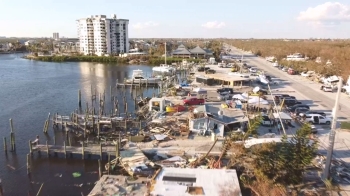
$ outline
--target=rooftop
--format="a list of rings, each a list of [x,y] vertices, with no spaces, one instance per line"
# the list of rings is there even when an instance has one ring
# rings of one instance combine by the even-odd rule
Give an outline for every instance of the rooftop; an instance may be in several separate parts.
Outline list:
[[[212,103],[209,105],[205,104],[205,105],[198,106],[195,110],[199,112],[204,112],[208,115],[207,116],[213,119],[221,122],[225,124],[229,124],[231,123],[243,121],[244,115],[242,110],[241,109],[231,108],[221,108],[221,103]],[[218,112],[221,110],[223,112],[223,116],[221,117],[220,118]],[[209,112],[209,116],[208,114]]]
[[[127,181],[126,176],[116,175],[105,175],[101,177],[101,178],[96,184],[89,194],[88,196],[95,196],[116,195],[121,195],[125,194],[126,195],[143,196],[147,192],[147,188],[145,183],[142,182],[141,178],[138,180],[130,182]]]
[[[240,196],[241,192],[237,175],[236,170],[223,170],[225,169],[217,170],[184,168],[163,168],[155,178],[155,183],[151,191],[151,195],[175,195],[179,196],[202,195],[210,196],[223,195],[227,195]]]

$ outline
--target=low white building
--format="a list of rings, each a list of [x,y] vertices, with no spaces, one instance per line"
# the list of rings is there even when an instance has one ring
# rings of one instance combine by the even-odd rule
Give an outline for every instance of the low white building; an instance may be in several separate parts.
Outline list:
[[[11,48],[10,43],[0,43],[0,52],[8,52]]]
[[[32,44],[38,43],[34,40],[29,40],[24,43],[26,47],[27,46],[30,46]]]
[[[242,195],[240,187],[236,170],[216,169],[185,168],[162,168],[162,169],[155,178],[155,181],[152,187],[150,192],[151,196],[155,196],[159,195],[166,196],[189,196],[193,195],[204,196],[220,196],[225,195],[236,196],[240,196]]]

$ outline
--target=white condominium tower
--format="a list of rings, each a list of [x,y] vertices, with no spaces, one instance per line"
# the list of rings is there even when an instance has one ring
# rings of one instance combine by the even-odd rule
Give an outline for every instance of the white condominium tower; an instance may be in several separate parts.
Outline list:
[[[107,54],[112,55],[125,53],[129,53],[129,45],[128,28],[129,20],[125,19],[118,19],[114,13],[111,18],[107,18],[106,15],[97,15],[77,20],[78,30],[78,35],[80,42],[80,52],[86,55],[94,54],[100,56]]]

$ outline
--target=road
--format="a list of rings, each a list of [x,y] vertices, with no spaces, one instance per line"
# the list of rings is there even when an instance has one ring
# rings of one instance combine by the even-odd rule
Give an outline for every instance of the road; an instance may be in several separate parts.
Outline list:
[[[316,105],[317,104],[330,111],[334,108],[336,93],[324,92],[320,90],[320,84],[310,81],[298,75],[290,75],[274,67],[268,62],[264,59],[256,56],[247,52],[245,52],[232,46],[225,45],[226,49],[230,48],[231,50],[230,54],[235,55],[240,55],[238,56],[244,55],[244,60],[247,61],[247,64],[258,68],[265,71],[269,75],[273,77],[288,81],[288,85],[296,91],[313,101],[313,104]],[[350,106],[350,97],[342,93],[340,100],[340,110],[338,116],[339,121],[350,120],[350,114],[349,110]]]

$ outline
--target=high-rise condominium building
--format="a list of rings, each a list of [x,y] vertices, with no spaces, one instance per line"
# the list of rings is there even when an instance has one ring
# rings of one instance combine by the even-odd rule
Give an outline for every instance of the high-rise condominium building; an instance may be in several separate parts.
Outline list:
[[[60,33],[56,32],[54,33],[53,34],[53,39],[58,40],[59,38],[59,34]]]
[[[125,19],[118,19],[114,13],[111,18],[107,18],[106,15],[97,15],[77,20],[78,30],[78,35],[80,42],[80,52],[86,55],[94,54],[100,56],[107,54],[111,55],[124,53],[128,53],[129,49],[129,45],[128,28],[129,20]]]

